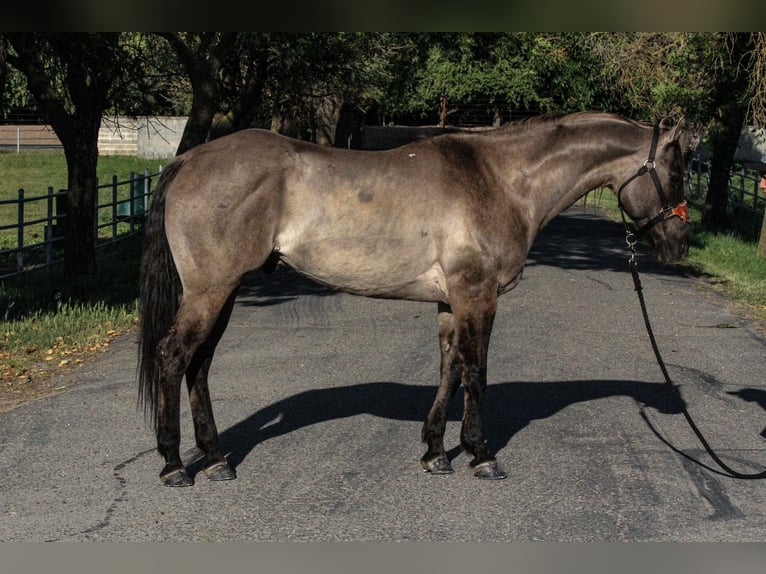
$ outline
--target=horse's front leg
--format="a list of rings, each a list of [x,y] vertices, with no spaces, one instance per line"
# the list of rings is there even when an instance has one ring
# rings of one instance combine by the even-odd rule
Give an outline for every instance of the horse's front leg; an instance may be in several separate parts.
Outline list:
[[[484,438],[482,426],[483,401],[487,383],[487,359],[489,342],[497,305],[497,292],[493,289],[464,299],[459,307],[453,304],[459,359],[462,367],[461,378],[465,390],[464,409],[461,432],[461,443],[464,449],[474,457],[470,463],[476,477],[486,479],[503,479],[507,477],[490,451]]]
[[[439,303],[439,339],[441,358],[441,372],[440,385],[434,402],[427,417],[422,430],[422,440],[427,446],[427,451],[421,459],[421,464],[424,470],[433,474],[449,474],[454,472],[445,450],[443,439],[445,432],[449,407],[461,380],[462,369],[459,359],[453,313],[448,305]]]

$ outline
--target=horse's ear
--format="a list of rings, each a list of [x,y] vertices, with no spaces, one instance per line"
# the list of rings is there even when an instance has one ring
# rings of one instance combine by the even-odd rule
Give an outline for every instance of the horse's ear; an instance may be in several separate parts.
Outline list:
[[[684,118],[685,117],[681,116],[677,119],[672,116],[667,116],[659,122],[660,129],[666,129],[671,131],[670,136],[671,141],[678,139],[682,133],[682,129],[684,124]]]

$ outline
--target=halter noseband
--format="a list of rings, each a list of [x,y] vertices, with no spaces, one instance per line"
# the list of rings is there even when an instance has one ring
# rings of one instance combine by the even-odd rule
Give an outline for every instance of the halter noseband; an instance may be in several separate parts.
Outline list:
[[[634,245],[644,236],[647,231],[657,224],[673,217],[678,217],[687,225],[690,221],[686,199],[674,207],[671,207],[667,199],[655,168],[655,158],[660,132],[659,124],[654,126],[652,142],[648,159],[644,163],[635,174],[628,178],[619,188],[617,194],[619,210],[628,234],[627,240],[629,245]],[[632,232],[626,218],[621,199],[621,193],[625,187],[635,179],[647,173],[650,174],[660,199],[662,206],[658,214],[637,230]]]

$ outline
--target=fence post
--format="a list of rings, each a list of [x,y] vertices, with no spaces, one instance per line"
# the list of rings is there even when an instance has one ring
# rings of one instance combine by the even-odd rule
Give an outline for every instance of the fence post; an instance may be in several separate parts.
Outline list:
[[[148,209],[149,203],[148,198],[149,200],[150,187],[149,168],[145,166],[144,170],[143,193],[143,213],[146,214]]]
[[[136,176],[135,172],[131,171],[129,177],[129,232],[131,235],[134,233],[135,211],[135,196],[136,180]]]
[[[48,185],[47,212],[47,222],[45,226],[45,239],[44,237],[46,252],[46,265],[51,265],[53,260],[53,187]]]
[[[18,191],[18,208],[17,219],[18,223],[17,230],[17,272],[22,273],[24,268],[23,259],[24,231],[24,189],[20,188]]]
[[[100,187],[97,179],[96,178],[95,200],[93,203],[92,219],[93,225],[93,244],[97,250],[98,248],[99,219],[98,221],[99,212],[100,192],[99,194]]]
[[[118,212],[117,195],[118,197],[117,175],[112,175],[112,208],[111,221],[112,235],[111,239],[114,240],[117,235],[117,226],[118,220],[117,216]]]

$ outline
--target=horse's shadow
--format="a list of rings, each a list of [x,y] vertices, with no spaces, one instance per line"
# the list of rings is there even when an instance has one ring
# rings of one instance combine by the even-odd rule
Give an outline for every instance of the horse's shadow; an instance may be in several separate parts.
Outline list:
[[[753,402],[757,404],[766,411],[766,391],[761,389],[749,388],[745,388],[740,390],[726,392],[731,395],[736,396],[748,402]],[[760,436],[766,438],[766,427],[760,432]]]
[[[311,425],[362,414],[368,414],[393,420],[422,422],[425,417],[435,396],[435,388],[392,382],[374,382],[302,392],[267,406],[221,433],[221,445],[227,453],[230,464],[235,467],[243,461],[256,446],[270,439]],[[490,384],[487,393],[484,412],[485,428],[489,446],[494,451],[499,451],[506,446],[514,435],[533,421],[547,418],[575,403],[617,396],[633,398],[638,404],[672,414],[681,413],[684,407],[683,400],[674,388],[664,384],[635,381],[586,380],[538,383],[530,382],[510,382]],[[462,388],[454,399],[449,421],[460,421],[462,409]],[[460,452],[460,446],[454,446],[447,455],[454,459]]]

